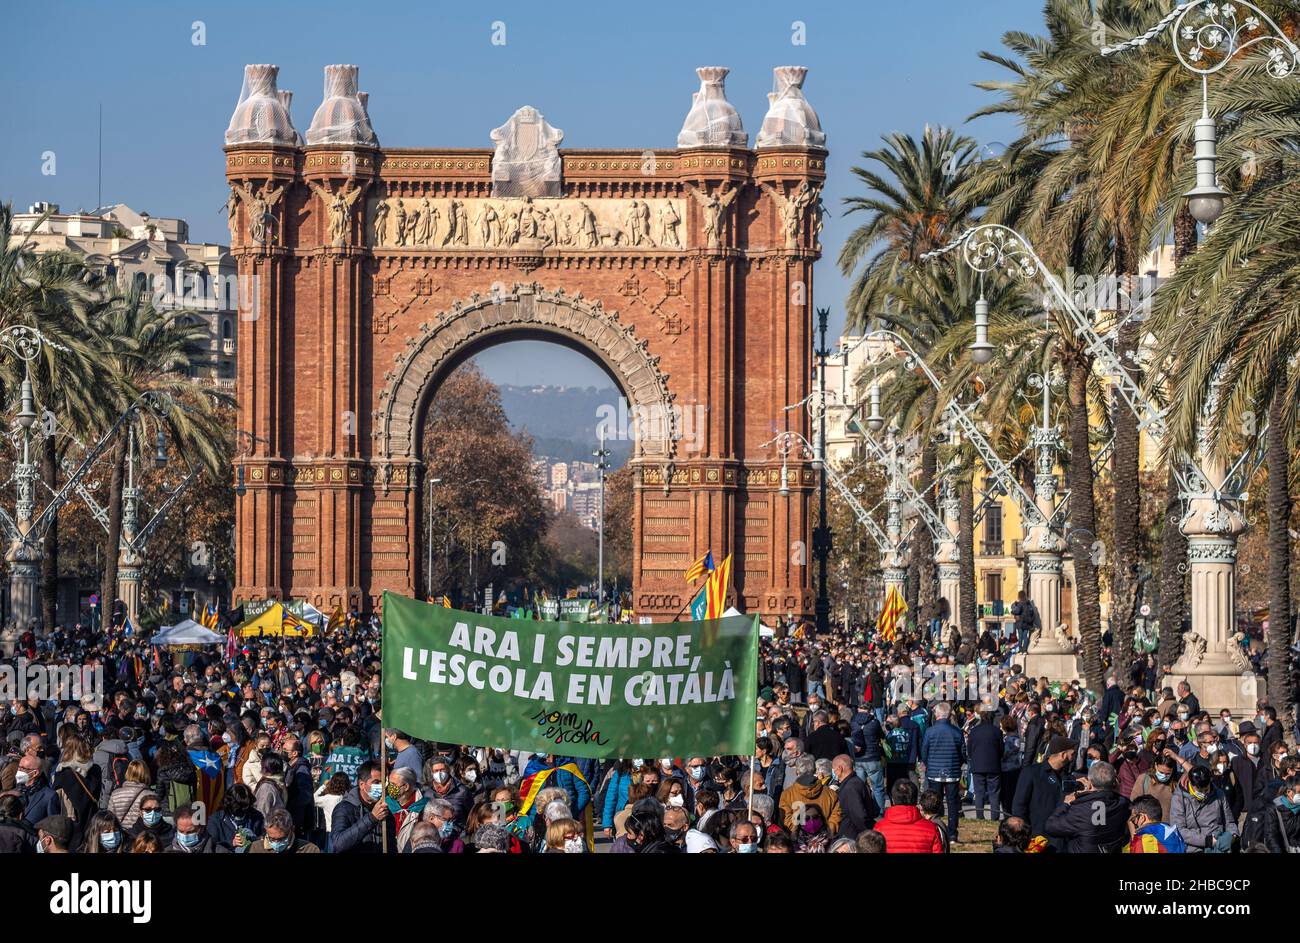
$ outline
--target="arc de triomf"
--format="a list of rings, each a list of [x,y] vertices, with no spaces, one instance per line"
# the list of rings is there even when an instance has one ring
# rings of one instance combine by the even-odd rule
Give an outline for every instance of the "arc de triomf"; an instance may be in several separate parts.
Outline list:
[[[414,596],[421,583],[422,417],[441,380],[463,360],[492,345],[525,337],[565,343],[597,361],[623,391],[634,428],[633,598],[636,615],[670,620],[689,600],[682,572],[701,554],[731,555],[739,608],[768,616],[811,612],[810,503],[817,475],[805,456],[790,456],[788,487],[781,489],[781,456],[767,442],[780,430],[810,431],[805,409],[786,410],[811,391],[812,266],[818,258],[826,138],[803,93],[804,68],[780,67],[754,148],[724,90],[725,68],[704,68],[675,149],[560,150],[562,134],[532,107],[521,108],[490,135],[494,149],[381,148],[353,65],[326,66],[325,96],[304,136],[290,121],[290,93],[277,89],[277,66],[250,65],[225,138],[231,239],[242,282],[237,389],[239,408],[236,599],[303,598],[323,609],[375,602],[385,589]]]

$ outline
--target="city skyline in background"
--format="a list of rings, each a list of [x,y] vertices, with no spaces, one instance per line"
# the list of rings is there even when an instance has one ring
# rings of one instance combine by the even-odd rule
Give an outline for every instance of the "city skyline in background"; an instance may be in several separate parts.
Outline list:
[[[843,198],[856,192],[849,170],[891,130],[920,133],[926,123],[954,126],[994,152],[1012,135],[1009,123],[995,119],[964,123],[991,95],[973,87],[969,77],[997,77],[998,67],[978,61],[971,50],[997,48],[1004,31],[1035,26],[1042,6],[1038,0],[1006,0],[992,18],[985,7],[949,0],[936,4],[941,29],[921,30],[908,8],[811,3],[795,17],[784,3],[754,2],[743,18],[685,3],[663,3],[649,19],[641,9],[575,6],[558,13],[512,2],[466,10],[395,4],[384,18],[352,17],[354,5],[270,6],[239,1],[222,3],[110,5],[76,2],[17,7],[7,13],[10,41],[4,76],[13,93],[0,106],[9,141],[0,158],[0,198],[22,209],[38,201],[58,202],[65,213],[96,206],[100,183],[98,113],[103,104],[102,201],[189,221],[192,240],[226,244],[222,134],[238,99],[244,63],[271,62],[281,65],[280,86],[294,91],[293,118],[301,131],[320,101],[325,64],[356,62],[381,145],[491,148],[489,133],[517,108],[530,103],[566,134],[562,147],[672,147],[698,84],[695,67],[728,65],[727,94],[754,142],[776,65],[808,65],[806,92],[829,137],[824,256],[816,268],[816,307],[831,307],[831,336],[839,336],[848,281],[839,274],[835,255],[857,220],[842,215]],[[597,364],[556,346],[516,341],[481,354],[477,361],[494,383],[599,386],[610,383]],[[77,59],[50,55],[49,35],[61,35],[66,50],[114,50],[111,68],[94,71],[59,64]],[[620,55],[617,38],[634,34],[649,54]],[[935,61],[963,62],[962,71],[933,69]],[[862,36],[880,38],[864,48]]]

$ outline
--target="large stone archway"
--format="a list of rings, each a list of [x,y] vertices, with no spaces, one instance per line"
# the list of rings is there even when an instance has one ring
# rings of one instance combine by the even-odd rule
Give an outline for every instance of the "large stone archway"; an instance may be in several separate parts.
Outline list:
[[[703,85],[675,150],[559,150],[560,133],[533,109],[523,109],[492,133],[496,151],[379,147],[351,67],[328,67],[331,92],[302,140],[294,129],[271,66],[253,69],[226,138],[232,245],[243,285],[238,353],[239,440],[235,598],[302,597],[323,608],[373,603],[385,589],[414,595],[419,571],[420,421],[428,395],[448,368],[479,346],[528,334],[564,341],[597,359],[624,390],[637,431],[633,564],[635,614],[672,619],[691,598],[682,572],[705,551],[732,556],[736,602],[745,611],[770,615],[813,611],[808,544],[815,471],[805,460],[793,459],[782,491],[781,458],[768,443],[779,430],[809,431],[806,411],[784,408],[808,395],[811,381],[812,267],[820,255],[818,199],[826,158],[798,91],[802,70],[789,70],[753,150],[734,113],[725,127],[709,117],[726,105],[720,69],[701,70]]]

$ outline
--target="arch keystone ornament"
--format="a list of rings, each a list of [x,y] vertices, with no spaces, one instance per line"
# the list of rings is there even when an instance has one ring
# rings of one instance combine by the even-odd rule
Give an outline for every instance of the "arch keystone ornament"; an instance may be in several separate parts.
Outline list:
[[[550,341],[576,349],[603,368],[622,396],[612,415],[593,417],[633,443],[632,583],[634,613],[660,620],[677,618],[699,588],[684,584],[684,571],[705,552],[733,557],[734,605],[772,618],[813,612],[808,562],[786,548],[809,545],[815,470],[807,460],[792,461],[789,487],[781,488],[780,458],[763,446],[775,429],[809,434],[808,416],[783,407],[810,390],[812,283],[827,153],[814,134],[794,135],[792,115],[813,129],[817,118],[799,94],[802,69],[787,70],[783,133],[766,135],[753,150],[722,90],[722,67],[706,69],[677,149],[561,150],[562,134],[537,108],[522,107],[503,123],[486,121],[488,148],[381,147],[355,66],[327,66],[324,98],[305,137],[292,130],[269,67],[254,67],[225,146],[233,252],[257,313],[238,349],[239,427],[252,443],[236,460],[244,487],[236,500],[236,601],[276,596],[372,607],[386,589],[412,596],[423,583],[424,417],[441,383],[460,363],[495,345],[521,339]],[[262,112],[284,116],[270,135],[245,132]]]

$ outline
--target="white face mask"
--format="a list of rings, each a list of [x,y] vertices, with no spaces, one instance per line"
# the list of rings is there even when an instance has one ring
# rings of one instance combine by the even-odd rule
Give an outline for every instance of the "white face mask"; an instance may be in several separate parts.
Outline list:
[[[29,773],[24,770],[18,770],[15,775],[15,781],[16,785],[21,786],[25,785],[30,782],[31,778]]]
[[[468,769],[464,772],[463,777],[464,781],[468,783],[473,783],[476,781],[478,773],[473,769]]]
[[[1246,746],[1248,754],[1252,756],[1258,755],[1260,751],[1259,744],[1257,743],[1251,743]]]
[[[584,853],[584,844],[582,838],[573,838],[571,839],[566,839],[564,845],[564,853]]]
[[[670,796],[667,801],[667,805],[674,807],[680,807],[684,806],[684,797],[679,794]]]
[[[449,778],[449,774],[444,770],[438,770],[431,775],[434,782],[440,785],[445,784]]]

